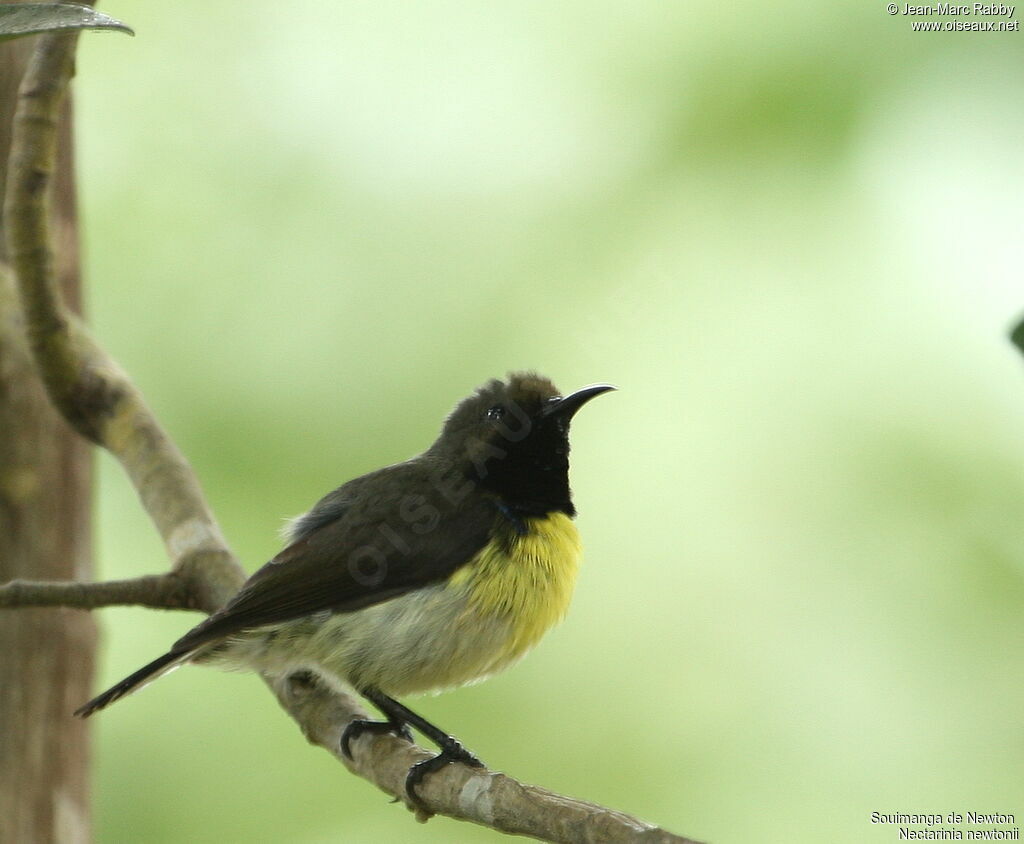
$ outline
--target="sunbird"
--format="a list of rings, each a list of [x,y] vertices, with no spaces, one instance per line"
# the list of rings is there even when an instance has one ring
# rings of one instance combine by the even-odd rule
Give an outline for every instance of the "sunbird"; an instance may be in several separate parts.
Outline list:
[[[574,414],[591,399],[615,388],[600,383],[563,396],[546,377],[527,371],[487,382],[453,409],[435,442],[420,455],[347,481],[290,523],[288,546],[253,574],[229,602],[174,643],[170,650],[79,708],[75,714],[84,718],[186,662],[253,670],[271,678],[304,672],[339,690],[355,689],[385,715],[385,721],[354,720],[346,727],[340,744],[350,758],[350,741],[363,732],[389,732],[411,740],[410,726],[438,745],[441,753],[411,767],[406,780],[407,795],[417,804],[416,787],[426,775],[452,762],[483,764],[457,740],[398,702],[398,696],[448,689],[485,678],[517,662],[567,612],[582,554],[569,482],[569,427]]]

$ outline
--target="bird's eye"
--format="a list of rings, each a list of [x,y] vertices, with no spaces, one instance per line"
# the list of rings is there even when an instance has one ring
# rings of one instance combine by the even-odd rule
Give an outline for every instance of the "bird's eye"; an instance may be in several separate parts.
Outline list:
[[[483,417],[487,420],[492,421],[500,420],[506,414],[506,408],[500,405],[490,407],[485,413]]]

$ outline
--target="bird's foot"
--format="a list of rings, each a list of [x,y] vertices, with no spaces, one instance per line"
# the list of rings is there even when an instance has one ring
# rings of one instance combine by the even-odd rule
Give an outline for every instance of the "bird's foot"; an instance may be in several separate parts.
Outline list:
[[[392,721],[354,720],[348,723],[342,734],[340,742],[341,749],[346,758],[352,759],[350,744],[352,740],[365,733],[384,734],[389,733],[412,743],[413,737],[407,725],[403,723]]]
[[[422,783],[425,777],[451,763],[461,763],[473,768],[484,768],[484,763],[473,754],[464,748],[462,743],[449,736],[441,745],[441,751],[438,755],[415,764],[410,768],[406,778],[405,788],[408,797],[413,805],[419,809],[425,809],[415,789]]]

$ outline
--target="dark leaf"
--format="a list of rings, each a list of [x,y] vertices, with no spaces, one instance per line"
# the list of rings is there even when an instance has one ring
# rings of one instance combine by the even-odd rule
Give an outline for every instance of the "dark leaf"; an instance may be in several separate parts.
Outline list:
[[[1024,353],[1024,320],[1022,320],[1016,324],[1012,330],[1010,336],[1011,341],[1021,353]]]

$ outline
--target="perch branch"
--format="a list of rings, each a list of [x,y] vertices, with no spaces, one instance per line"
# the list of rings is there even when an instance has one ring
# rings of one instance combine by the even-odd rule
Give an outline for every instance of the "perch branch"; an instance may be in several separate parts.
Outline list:
[[[83,607],[122,603],[215,610],[244,582],[243,572],[226,544],[189,465],[160,426],[135,386],[62,303],[54,277],[47,204],[56,146],[56,112],[72,72],[75,35],[41,36],[19,92],[4,210],[10,259],[18,282],[29,341],[38,368],[52,401],[79,433],[112,452],[120,460],[165,543],[173,566],[170,574],[102,584],[11,582],[0,591],[0,606],[59,605]],[[451,765],[431,776],[419,791],[430,810],[500,830],[560,842],[612,842],[641,841],[686,843],[690,841],[622,814],[516,782],[502,774]],[[428,751],[392,737],[363,735],[353,743],[354,760],[343,759],[339,750],[340,733],[351,719],[368,717],[351,697],[298,677],[269,682],[279,700],[312,743],[321,746],[390,795],[404,797],[404,779],[410,765],[430,755]]]
[[[501,773],[451,764],[427,778],[416,790],[433,812],[483,825],[501,832],[569,844],[624,844],[628,842],[648,842],[660,844],[699,844],[620,812],[519,782]],[[353,772],[365,778],[390,795],[404,795],[404,782],[410,766],[434,754],[392,736],[365,733],[352,741],[353,760],[347,760],[340,751],[340,737],[345,726],[351,719],[364,717],[358,707],[350,708],[346,699],[337,697],[320,685],[294,675],[271,686],[282,704],[299,722],[309,742],[327,748]]]

